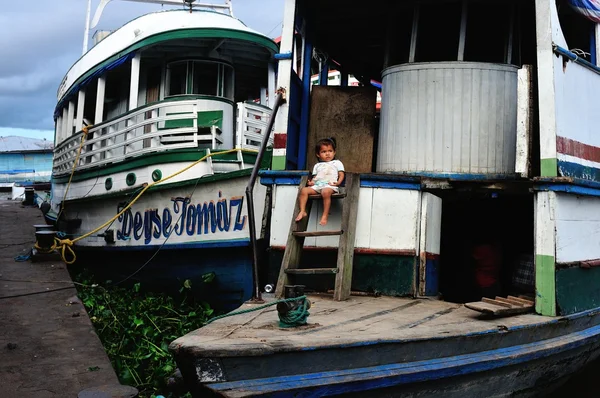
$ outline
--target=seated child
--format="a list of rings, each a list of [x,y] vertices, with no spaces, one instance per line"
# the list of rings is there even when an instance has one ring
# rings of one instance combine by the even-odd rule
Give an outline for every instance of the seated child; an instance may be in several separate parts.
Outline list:
[[[344,167],[341,161],[335,159],[336,141],[332,138],[326,138],[318,141],[315,147],[315,152],[319,162],[314,166],[311,177],[308,182],[306,187],[302,188],[299,201],[300,209],[299,213],[295,220],[297,222],[307,216],[306,210],[306,204],[308,200],[308,196],[312,194],[320,194],[323,199],[323,214],[319,223],[321,225],[327,225],[329,212],[331,204],[331,195],[339,191],[339,185],[344,181]]]

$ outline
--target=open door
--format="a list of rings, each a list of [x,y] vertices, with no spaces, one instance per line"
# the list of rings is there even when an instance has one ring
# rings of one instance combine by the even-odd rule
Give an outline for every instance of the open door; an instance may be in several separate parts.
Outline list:
[[[428,192],[422,192],[420,222],[419,245],[419,252],[417,289],[418,296],[437,296],[439,292],[440,241],[441,235],[442,205],[442,199]]]

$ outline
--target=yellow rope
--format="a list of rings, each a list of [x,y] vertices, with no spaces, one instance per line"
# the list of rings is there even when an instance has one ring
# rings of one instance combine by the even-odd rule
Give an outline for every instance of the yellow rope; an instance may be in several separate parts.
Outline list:
[[[220,155],[235,152],[237,151],[255,153],[258,151],[243,149],[233,149],[224,151],[211,153],[206,155],[177,172],[159,180],[146,185],[131,202],[112,218],[97,228],[85,234],[74,239],[62,239],[56,238],[56,247],[59,251],[64,262],[69,265],[74,263],[76,259],[76,255],[72,248],[72,247],[76,242],[92,235],[109,225],[131,207],[148,189],[157,184],[164,182],[190,169],[206,159],[215,155]],[[67,260],[66,255],[67,249],[70,253],[71,260]]]

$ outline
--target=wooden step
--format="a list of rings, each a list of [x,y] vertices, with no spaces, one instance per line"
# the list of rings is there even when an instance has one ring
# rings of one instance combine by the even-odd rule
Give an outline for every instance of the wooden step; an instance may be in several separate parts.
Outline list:
[[[288,274],[303,275],[327,274],[334,274],[338,273],[338,269],[336,268],[317,268],[305,269],[293,268],[289,268],[284,271]]]
[[[518,298],[511,296],[505,298],[496,296],[494,299],[484,297],[478,302],[464,303],[465,307],[488,315],[497,316],[506,316],[520,314],[534,311],[534,302],[532,301],[525,303],[528,300],[522,299],[519,302]]]
[[[299,237],[310,237],[327,236],[342,235],[344,231],[340,230],[331,230],[329,231],[295,231],[294,230],[293,235]]]
[[[346,197],[346,193],[335,193],[331,195],[332,200],[333,199],[339,199],[344,198]],[[320,195],[314,194],[316,195],[309,195],[308,198],[310,199],[317,200],[322,199],[322,196]]]

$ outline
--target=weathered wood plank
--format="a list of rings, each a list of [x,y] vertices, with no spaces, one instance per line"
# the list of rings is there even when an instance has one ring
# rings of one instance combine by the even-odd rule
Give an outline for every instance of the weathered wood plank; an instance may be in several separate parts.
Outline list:
[[[342,230],[333,230],[329,231],[299,231],[293,232],[293,235],[299,237],[310,237],[325,236],[340,235],[344,234]]]
[[[342,212],[342,223],[341,228],[344,234],[340,236],[339,243],[337,263],[338,273],[336,277],[335,286],[334,299],[340,301],[350,298],[353,264],[354,250],[357,220],[358,202],[360,186],[360,178],[358,174],[350,173],[346,173],[346,197],[344,200]]]
[[[346,197],[346,193],[345,192],[341,192],[339,193],[335,193],[331,195],[331,199],[341,199]],[[315,200],[319,200],[323,198],[322,197],[320,194],[317,194],[313,195],[309,195],[309,199]]]
[[[301,274],[303,275],[326,274],[333,274],[338,273],[338,269],[336,268],[313,268],[309,269],[305,268],[299,269],[300,268],[297,268],[293,269],[287,269],[285,272],[289,274],[293,274],[297,275]]]
[[[498,297],[498,296],[494,299],[497,301],[503,302],[507,304],[509,304],[513,306],[522,307],[526,305],[526,304],[523,303],[509,298]]]
[[[508,298],[508,299],[516,301],[521,303],[525,305],[534,305],[534,301],[532,300],[526,299],[521,297],[517,297],[509,295]]]
[[[487,303],[492,304],[503,307],[511,308],[513,307],[511,304],[500,301],[494,299],[486,298],[488,297],[484,297],[480,300],[483,302]]]
[[[475,311],[490,315],[499,316],[511,315],[523,313],[527,312],[532,310],[532,308],[524,307],[514,307],[510,308],[506,307],[502,307],[498,305],[484,302],[474,302],[470,303],[464,303],[465,307]]]
[[[303,218],[300,222],[296,222],[295,218],[299,211],[299,195],[302,188],[306,186],[308,180],[308,176],[303,176],[300,181],[298,194],[293,213],[291,217],[289,233],[277,283],[275,294],[279,298],[283,297],[285,284],[289,284],[288,275],[285,271],[288,269],[298,268],[300,261],[305,238],[301,236],[297,237],[293,235],[293,232],[306,230],[308,224],[309,216]],[[306,211],[309,215],[311,209],[312,201],[308,201],[306,205]]]

